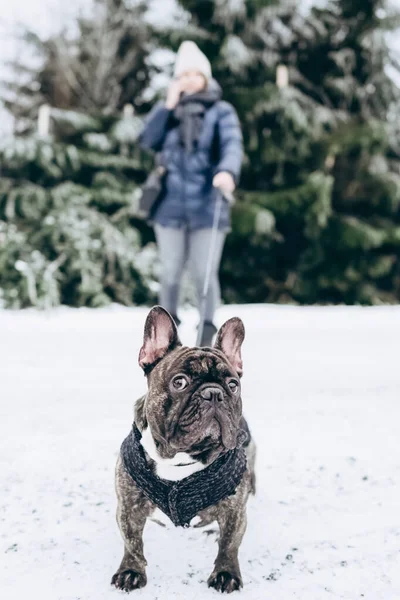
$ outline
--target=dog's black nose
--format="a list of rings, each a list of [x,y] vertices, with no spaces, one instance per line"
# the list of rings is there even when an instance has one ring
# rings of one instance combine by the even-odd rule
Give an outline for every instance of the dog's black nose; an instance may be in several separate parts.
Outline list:
[[[210,401],[218,401],[218,402],[223,400],[223,391],[218,387],[213,386],[209,386],[207,387],[202,389],[200,393],[201,397],[205,400]]]

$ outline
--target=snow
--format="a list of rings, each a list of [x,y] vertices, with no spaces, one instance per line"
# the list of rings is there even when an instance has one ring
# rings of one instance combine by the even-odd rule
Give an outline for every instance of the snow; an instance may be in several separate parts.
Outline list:
[[[361,308],[357,307],[308,308],[257,306],[223,307],[218,314],[219,324],[232,315],[242,316],[246,327],[243,389],[244,409],[258,447],[258,491],[248,504],[248,528],[239,554],[245,586],[239,597],[245,600],[286,599],[319,600],[326,598],[389,600],[400,599],[400,454],[399,449],[400,393],[399,351],[400,307]],[[110,579],[121,561],[123,545],[115,520],[116,501],[112,475],[120,444],[131,427],[133,401],[145,391],[145,380],[136,362],[147,309],[110,308],[105,310],[61,309],[49,313],[0,311],[0,515],[0,597],[9,600],[109,600],[125,596],[110,586]],[[145,554],[148,561],[148,587],[131,594],[141,600],[177,600],[217,598],[218,593],[205,587],[216,553],[215,535],[192,529],[184,530],[149,522],[145,530]],[[196,316],[193,310],[183,311],[182,341],[194,344]]]

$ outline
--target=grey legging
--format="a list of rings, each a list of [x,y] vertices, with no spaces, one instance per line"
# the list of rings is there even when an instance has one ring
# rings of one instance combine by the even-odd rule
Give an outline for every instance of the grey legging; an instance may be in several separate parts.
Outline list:
[[[189,231],[184,228],[176,229],[155,224],[155,231],[161,264],[161,287],[159,303],[173,315],[177,315],[180,285],[185,263],[189,263],[189,271],[195,284],[199,302],[202,294],[211,239],[212,228]],[[220,301],[220,288],[218,276],[219,267],[226,233],[218,230],[216,238],[216,245],[213,255],[210,282],[206,303],[205,320],[212,323],[215,311]]]

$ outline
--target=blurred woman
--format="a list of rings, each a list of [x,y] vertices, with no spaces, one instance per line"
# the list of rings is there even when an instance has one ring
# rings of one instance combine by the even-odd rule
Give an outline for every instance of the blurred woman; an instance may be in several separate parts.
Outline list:
[[[212,79],[210,62],[194,42],[186,41],[179,47],[175,66],[174,79],[170,84],[165,102],[157,104],[148,116],[141,137],[141,145],[160,154],[160,163],[167,168],[164,194],[150,218],[154,228],[161,261],[161,277],[160,304],[169,311],[179,325],[177,313],[180,287],[183,270],[187,262],[200,300],[203,289],[215,207],[218,188],[231,194],[237,185],[242,161],[242,135],[237,115],[232,105],[221,100],[222,92],[216,81]],[[210,346],[216,329],[213,321],[216,308],[220,302],[219,267],[226,234],[230,228],[230,205],[224,201],[218,228],[216,245],[212,260],[211,278],[206,302],[205,319],[201,346]]]

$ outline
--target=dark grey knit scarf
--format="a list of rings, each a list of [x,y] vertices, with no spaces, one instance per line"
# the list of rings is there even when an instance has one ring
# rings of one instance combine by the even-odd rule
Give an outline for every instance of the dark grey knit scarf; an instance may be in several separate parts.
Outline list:
[[[195,473],[179,481],[171,481],[162,479],[155,474],[147,464],[145,454],[140,441],[142,435],[134,423],[133,428],[121,446],[121,454],[125,469],[145,495],[165,513],[176,526],[189,526],[190,520],[201,511],[215,504],[221,500],[233,494],[239,484],[246,469],[246,458],[245,451],[241,446],[247,439],[247,432],[240,431],[238,447],[225,453],[203,470]]]
[[[174,111],[174,116],[179,122],[179,134],[181,143],[186,151],[190,153],[196,148],[202,129],[203,122],[206,111],[210,107],[221,98],[221,89],[216,82],[211,81],[207,89],[201,92],[189,95],[183,95]]]

